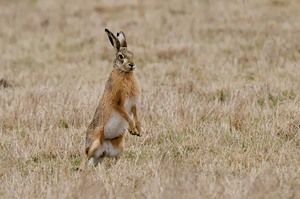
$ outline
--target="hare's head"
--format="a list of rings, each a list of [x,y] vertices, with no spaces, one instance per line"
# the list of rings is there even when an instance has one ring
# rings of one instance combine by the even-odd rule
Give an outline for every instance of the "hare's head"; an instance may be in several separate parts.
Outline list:
[[[122,31],[117,33],[117,37],[107,29],[105,29],[105,33],[106,32],[111,43],[115,49],[116,51],[116,55],[114,63],[114,66],[115,68],[125,72],[131,72],[136,68],[133,57],[133,53],[128,50],[127,49],[127,44],[125,35]]]

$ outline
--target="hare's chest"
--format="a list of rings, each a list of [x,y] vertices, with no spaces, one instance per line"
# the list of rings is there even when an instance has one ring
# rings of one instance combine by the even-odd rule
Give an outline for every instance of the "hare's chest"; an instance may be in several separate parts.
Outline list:
[[[131,114],[132,111],[131,110],[134,105],[135,107],[138,101],[138,99],[134,97],[129,97],[125,100],[124,105],[124,107],[127,113],[130,114]]]
[[[124,117],[118,112],[119,111],[114,110],[111,117],[105,126],[104,131],[105,138],[114,138],[119,136],[125,133],[126,129],[128,128],[128,124]],[[131,117],[132,113],[132,107],[137,105],[136,104],[138,103],[138,99],[136,98],[129,97],[125,99],[124,106],[125,110]]]

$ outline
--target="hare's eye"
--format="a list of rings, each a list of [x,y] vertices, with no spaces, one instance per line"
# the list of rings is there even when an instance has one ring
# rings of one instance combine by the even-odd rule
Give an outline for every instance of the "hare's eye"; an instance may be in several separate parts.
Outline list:
[[[121,54],[119,54],[118,57],[119,59],[123,59],[125,57]]]

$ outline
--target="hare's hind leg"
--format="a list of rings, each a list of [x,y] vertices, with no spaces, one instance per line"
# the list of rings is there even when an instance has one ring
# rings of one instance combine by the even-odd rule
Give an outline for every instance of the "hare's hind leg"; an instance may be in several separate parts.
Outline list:
[[[105,143],[100,146],[102,147],[97,148],[97,149],[94,154],[94,155],[90,160],[88,164],[95,167],[99,164],[101,164],[101,163],[106,155],[107,155],[106,146],[105,148]]]
[[[117,163],[119,159],[122,154],[124,149],[124,135],[121,136],[120,137],[110,140],[110,146],[111,146],[109,151],[110,155],[109,153],[110,156],[115,158]]]
[[[99,157],[94,157],[89,160],[92,160],[94,162],[89,162],[88,164],[95,167],[99,165],[97,164],[101,164],[105,156],[106,155],[103,155]]]
[[[87,154],[84,160],[81,165],[79,170],[81,171],[85,169],[89,161],[95,161],[93,156],[94,156],[96,151],[100,148],[101,148],[100,140],[98,139],[97,138],[87,150]]]

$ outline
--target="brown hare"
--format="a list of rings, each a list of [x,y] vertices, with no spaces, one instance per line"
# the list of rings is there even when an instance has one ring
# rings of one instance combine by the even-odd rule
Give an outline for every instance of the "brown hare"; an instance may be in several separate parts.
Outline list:
[[[106,83],[103,95],[98,105],[93,118],[86,132],[86,143],[85,147],[86,157],[81,166],[80,170],[84,169],[87,165],[91,165],[96,166],[105,157],[115,157],[117,161],[124,150],[124,136],[127,130],[128,129],[131,134],[140,136],[141,130],[141,124],[138,111],[138,106],[140,95],[140,89],[134,71],[136,67],[133,58],[133,53],[128,50],[125,34],[122,32],[117,33],[117,37],[107,29],[105,29],[109,39],[116,52],[116,55],[114,60],[113,69]]]

